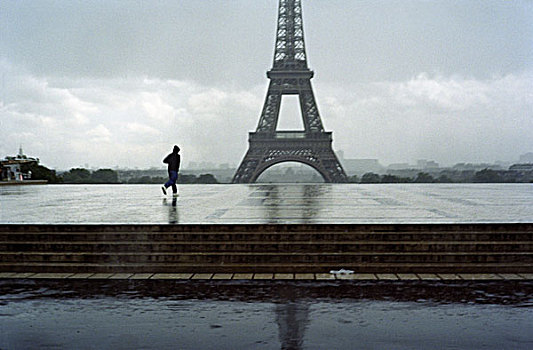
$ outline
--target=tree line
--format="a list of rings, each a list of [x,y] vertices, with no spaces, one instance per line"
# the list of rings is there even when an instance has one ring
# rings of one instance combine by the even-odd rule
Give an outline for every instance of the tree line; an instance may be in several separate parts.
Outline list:
[[[381,175],[371,172],[363,174],[360,178],[356,175],[349,177],[349,183],[362,183],[366,184],[387,183],[522,183],[526,182],[533,183],[533,172],[525,173],[505,170],[501,171],[489,169],[484,169],[476,172],[472,171],[444,171],[438,174],[431,174],[424,172],[420,172],[414,177],[404,177],[387,174]]]
[[[178,174],[178,184],[219,184],[218,180],[211,174],[192,175],[188,175]],[[168,178],[155,176],[154,177],[148,176],[142,176],[140,177],[134,177],[129,179],[123,183],[132,184],[162,184],[169,180]]]
[[[477,171],[446,171],[436,174],[431,174],[424,172],[420,172],[414,177],[404,177],[388,174],[366,173],[360,177],[354,175],[349,177],[348,182],[353,183],[373,184],[382,183],[522,183],[526,182],[533,183],[533,172],[519,172],[507,170],[503,171],[488,169]],[[120,180],[117,171],[110,169],[100,169],[92,171],[84,168],[73,168],[66,172],[60,174],[37,163],[23,165],[21,171],[26,172],[31,171],[33,180],[46,180],[53,185],[61,183],[68,184],[162,184],[169,180],[165,177],[155,176],[148,176],[134,177],[124,181]],[[211,174],[189,175],[178,174],[178,184],[216,184],[220,182]]]
[[[73,168],[58,175],[55,171],[38,164],[24,164],[21,170],[25,172],[31,171],[31,178],[35,180],[46,180],[51,184],[141,184],[164,184],[169,178],[144,176],[137,178],[132,178],[125,181],[120,180],[117,172],[112,169],[100,169],[92,171],[84,168]],[[212,174],[202,174],[198,176],[194,175],[184,175],[180,174],[178,177],[178,183],[183,184],[214,184],[219,183]]]

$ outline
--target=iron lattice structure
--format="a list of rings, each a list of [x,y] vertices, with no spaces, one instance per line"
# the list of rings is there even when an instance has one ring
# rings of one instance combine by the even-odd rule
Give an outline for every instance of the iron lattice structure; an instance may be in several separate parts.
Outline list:
[[[252,183],[256,181],[260,174],[270,167],[278,163],[292,161],[306,164],[317,170],[322,176],[325,182],[336,183],[346,182],[346,175],[332,148],[332,132],[325,132],[319,113],[312,88],[311,81],[315,73],[308,68],[304,37],[301,0],[280,0],[278,18],[274,59],[272,69],[266,73],[270,81],[264,105],[256,131],[249,133],[249,148],[233,178],[233,183]],[[283,95],[298,95],[303,122],[304,131],[277,131],[281,103]]]

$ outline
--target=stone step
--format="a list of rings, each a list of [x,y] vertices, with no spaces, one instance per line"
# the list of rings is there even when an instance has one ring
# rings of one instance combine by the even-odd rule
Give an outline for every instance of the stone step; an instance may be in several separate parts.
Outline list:
[[[531,273],[533,269],[533,224],[480,224],[330,225],[0,225],[0,271],[29,272],[129,272],[133,273],[216,272],[327,272],[331,269],[346,268],[362,273],[417,272],[463,273],[472,272]]]
[[[81,263],[186,263],[211,263],[215,264],[232,263],[248,263],[252,264],[259,263],[334,263],[338,264],[351,263],[427,263],[431,262],[464,263],[507,263],[512,262],[533,263],[533,252],[498,253],[451,253],[447,252],[443,253],[368,253],[344,252],[340,253],[322,252],[285,253],[275,252],[270,253],[258,252],[201,252],[169,253],[119,253],[97,252],[90,253],[86,252],[81,253],[61,252],[11,252],[2,254],[2,261],[8,263],[50,262]]]
[[[66,241],[62,242],[0,242],[0,253],[5,252],[43,251],[58,252],[137,252],[141,253],[148,252],[195,252],[212,251],[235,252],[249,251],[260,252],[388,252],[516,252],[533,252],[533,242],[529,241],[506,242],[494,241],[458,241],[412,242],[395,241],[385,242],[352,242],[348,241],[330,242],[319,241],[315,242],[240,242],[236,243],[224,241],[214,242],[189,242],[175,241],[153,242],[75,242]]]
[[[533,232],[470,232],[466,233],[448,232],[404,232],[400,233],[378,232],[365,233],[343,232],[332,232],[312,233],[306,232],[286,233],[230,232],[214,232],[204,233],[200,232],[180,233],[165,233],[127,232],[114,233],[102,232],[98,233],[88,232],[60,232],[40,233],[4,232],[0,235],[0,241],[46,242],[63,241],[113,241],[154,242],[177,241],[204,242],[212,241],[251,242],[266,242],[289,241],[295,242],[306,241],[430,241],[456,241],[461,240],[484,241],[533,241]]]
[[[206,273],[67,273],[26,273],[4,272],[0,274],[0,279],[8,280],[12,279],[53,280],[156,280],[213,280],[218,281],[237,280],[241,281],[268,280],[285,281],[289,280],[306,281],[325,281],[330,282],[334,280],[353,281],[447,281],[455,282],[462,281],[513,281],[520,282],[533,280],[533,274],[484,273],[467,273],[445,274],[419,273],[421,274],[407,273],[390,274],[392,273],[363,274],[359,273],[347,274],[317,273]]]
[[[273,272],[280,273],[296,273],[300,272],[311,273],[327,273],[332,270],[337,270],[341,268],[352,270],[356,273],[530,273],[533,268],[533,263],[473,263],[469,264],[459,263],[367,263],[361,264],[353,263],[341,265],[326,263],[318,263],[314,264],[300,263],[282,264],[284,263],[242,264],[229,263],[225,264],[203,264],[181,263],[170,264],[166,263],[105,264],[93,263],[23,263],[13,264],[0,262],[0,271],[18,272],[81,273],[195,273],[199,272],[220,273],[259,273],[264,272],[269,273]]]
[[[533,232],[533,223],[477,223],[467,224],[461,223],[459,224],[212,224],[208,225],[196,224],[167,225],[161,224],[102,224],[0,224],[0,233],[11,232],[36,233],[41,232],[50,233],[55,232],[114,233],[121,232],[130,233],[134,232],[147,233],[160,232],[181,233],[199,232],[258,233],[291,233],[296,232],[311,233],[360,232],[364,233],[375,232],[414,232],[429,232],[433,233],[446,232],[466,233],[475,232],[524,232],[529,233]]]

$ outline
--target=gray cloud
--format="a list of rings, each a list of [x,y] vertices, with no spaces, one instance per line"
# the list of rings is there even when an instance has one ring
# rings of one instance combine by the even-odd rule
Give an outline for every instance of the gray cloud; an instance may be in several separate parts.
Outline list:
[[[31,153],[38,154],[51,165],[64,168],[88,163],[103,166],[159,166],[161,157],[173,143],[180,143],[188,160],[237,163],[247,148],[247,133],[255,128],[262,105],[265,87],[259,86],[252,90],[223,89],[172,80],[147,79],[49,80],[21,74],[14,79],[18,88],[10,103],[2,106],[2,153],[11,153],[21,141]],[[380,82],[355,84],[348,89],[321,85],[319,103],[326,128],[334,131],[336,149],[343,149],[348,157],[377,157],[387,162],[410,161],[420,158],[431,158],[446,163],[458,161],[493,161],[499,159],[512,159],[533,148],[533,140],[528,136],[533,128],[533,73],[526,73],[487,80],[476,80],[457,77],[433,77],[423,74],[403,82]]]
[[[348,93],[346,89],[333,89],[328,92],[329,97],[321,110],[331,112],[328,127],[335,131],[337,148],[345,150],[348,157],[378,158],[388,162],[413,161],[417,159],[434,159],[449,165],[458,162],[481,162],[501,160],[516,160],[518,155],[533,148],[533,141],[529,136],[533,130],[533,70],[517,74],[512,74],[497,78],[482,80],[468,79],[457,76],[449,77],[421,75],[404,82],[381,82],[355,85]]]
[[[42,0],[38,1],[6,1],[0,4],[4,35],[0,44],[3,53],[13,61],[28,67],[34,73],[47,76],[61,75],[91,77],[122,77],[144,75],[167,79],[200,81],[208,84],[230,82],[249,87],[261,83],[272,59],[277,11],[277,0],[189,1],[162,0],[155,2],[133,1],[87,1]],[[318,0],[303,2],[306,38],[310,63],[319,73],[322,80],[341,83],[360,81],[404,80],[423,72],[446,75],[458,74],[487,79],[496,73],[501,75],[529,67],[533,53],[533,2],[524,0],[485,0],[471,1],[453,0],[431,1]]]
[[[239,162],[247,148],[247,133],[255,128],[262,106],[268,82],[264,74],[271,64],[274,41],[277,0],[196,1],[5,1],[0,3],[0,52],[0,72],[2,79],[0,98],[0,155],[13,154],[21,142],[29,154],[38,156],[49,166],[67,168],[88,163],[95,166],[160,166],[160,159],[175,142],[184,149],[185,161]],[[529,1],[386,1],[317,0],[303,2],[307,49],[311,67],[316,70],[315,93],[326,128],[334,132],[335,148],[344,150],[347,157],[382,159],[386,163],[429,158],[448,164],[463,161],[515,160],[519,154],[533,150],[533,142],[529,136],[533,131],[533,66],[533,3]]]

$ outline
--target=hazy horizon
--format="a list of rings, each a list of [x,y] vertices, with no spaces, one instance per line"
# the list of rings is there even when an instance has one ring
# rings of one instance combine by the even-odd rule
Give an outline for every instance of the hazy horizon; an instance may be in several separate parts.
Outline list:
[[[175,143],[181,145],[184,164],[205,162],[238,164],[247,150],[248,132],[255,130],[269,83],[264,73],[272,67],[278,0],[192,1],[68,1],[64,0],[8,1],[0,2],[0,118],[0,157],[16,154],[21,143],[27,155],[39,157],[44,165],[62,170],[87,164],[93,167],[162,167],[161,161]],[[419,159],[434,160],[444,166],[460,163],[492,163],[496,161],[516,161],[520,155],[533,151],[533,1],[437,1],[303,0],[305,38],[309,65],[316,75],[312,82],[323,123],[333,135],[335,151],[343,150],[345,158],[378,159],[383,163],[414,163]],[[302,121],[294,99],[283,100],[280,129],[298,128]]]

